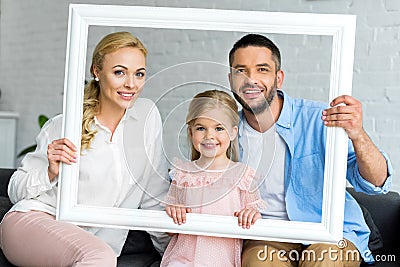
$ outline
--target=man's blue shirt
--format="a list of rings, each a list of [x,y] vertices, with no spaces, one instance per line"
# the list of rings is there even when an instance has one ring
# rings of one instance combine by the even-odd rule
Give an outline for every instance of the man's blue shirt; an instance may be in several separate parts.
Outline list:
[[[309,100],[292,98],[279,89],[277,97],[284,99],[282,111],[276,124],[276,130],[286,144],[285,177],[284,176],[286,209],[290,220],[321,223],[322,214],[323,183],[325,162],[326,127],[321,118],[323,110],[327,108],[327,104]],[[354,243],[367,263],[374,260],[368,246],[370,231],[364,220],[360,207],[352,196],[346,191],[345,202],[345,212],[344,216],[343,237]],[[370,194],[379,194],[388,192],[391,184],[392,166],[386,154],[382,152],[387,162],[389,176],[382,187],[377,187],[362,178],[359,172],[353,145],[349,139],[348,146],[347,179],[355,190]],[[243,142],[242,137],[244,115],[241,111],[241,121],[239,125],[239,143]],[[242,157],[242,146],[239,144],[241,154]]]

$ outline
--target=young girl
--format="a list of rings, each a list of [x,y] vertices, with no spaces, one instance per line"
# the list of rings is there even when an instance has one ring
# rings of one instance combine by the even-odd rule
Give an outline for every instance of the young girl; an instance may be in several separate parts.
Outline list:
[[[171,171],[172,183],[167,196],[167,203],[166,212],[178,224],[186,223],[186,213],[190,212],[206,214],[230,216],[237,216],[239,227],[248,228],[261,216],[258,210],[263,203],[258,192],[250,188],[254,180],[255,171],[243,164],[238,162],[238,149],[237,136],[239,119],[236,101],[223,91],[211,90],[196,95],[190,104],[186,120],[188,127],[188,132],[192,145],[192,162],[178,163]],[[161,266],[240,266],[242,241],[238,239],[181,234],[177,234],[172,237],[162,260]]]

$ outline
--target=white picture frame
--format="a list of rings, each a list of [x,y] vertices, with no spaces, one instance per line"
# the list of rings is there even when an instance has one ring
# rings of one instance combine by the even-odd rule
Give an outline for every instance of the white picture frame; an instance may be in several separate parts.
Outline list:
[[[345,94],[351,95],[354,54],[356,17],[352,15],[292,13],[208,9],[129,6],[71,4],[69,10],[69,18],[65,75],[63,136],[69,139],[75,144],[80,145],[83,93],[85,76],[88,30],[91,25],[153,28],[227,31],[288,34],[321,35],[332,37],[332,50],[329,101],[337,96]],[[251,239],[313,243],[318,242],[337,243],[343,236],[344,202],[346,182],[347,152],[348,137],[342,128],[328,128],[327,136],[322,213],[321,223],[299,222],[295,221],[259,220],[249,229],[243,229],[237,225],[237,218],[223,216],[188,214],[187,224],[178,226],[162,211],[157,211],[100,207],[89,207],[77,204],[79,164],[62,165],[60,170],[59,189],[56,219],[67,221],[81,225],[148,230],[153,231],[174,232]]]

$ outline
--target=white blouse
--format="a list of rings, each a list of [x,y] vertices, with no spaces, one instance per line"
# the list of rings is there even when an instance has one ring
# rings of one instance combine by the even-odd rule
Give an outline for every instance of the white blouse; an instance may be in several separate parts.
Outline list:
[[[164,199],[169,187],[167,163],[162,152],[162,124],[159,111],[150,99],[138,98],[132,108],[127,111],[117,127],[111,140],[111,131],[96,120],[93,126],[98,131],[93,140],[89,149],[82,151],[78,158],[80,166],[78,204],[110,207],[154,209],[164,210],[159,201]],[[21,166],[12,176],[9,183],[8,192],[11,202],[16,204],[9,210],[24,212],[32,210],[38,210],[55,215],[57,194],[58,176],[50,183],[47,171],[48,166],[47,147],[54,140],[61,138],[62,120],[62,114],[51,119],[44,125],[36,139],[37,147],[35,152],[27,154],[23,160]],[[82,227],[107,242],[119,256],[126,239],[129,230],[119,229],[88,227]],[[150,233],[154,245],[159,252],[163,252],[170,238],[164,233],[154,233]]]

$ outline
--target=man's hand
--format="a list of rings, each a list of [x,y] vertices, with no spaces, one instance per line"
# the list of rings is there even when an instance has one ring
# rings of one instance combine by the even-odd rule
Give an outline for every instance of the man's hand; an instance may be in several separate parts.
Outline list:
[[[327,109],[322,112],[322,119],[327,127],[328,126],[342,127],[346,132],[351,140],[355,140],[362,137],[365,137],[366,133],[363,128],[362,121],[362,106],[361,102],[351,96],[346,95],[342,95],[334,99],[330,104],[331,108]]]
[[[362,107],[361,102],[350,96],[346,95],[342,95],[334,99],[330,104],[331,108],[324,110],[321,117],[325,125],[329,127],[342,127],[346,132],[353,144],[359,171],[362,177],[366,180],[379,187],[384,184],[388,176],[386,160],[364,130],[362,124]]]

